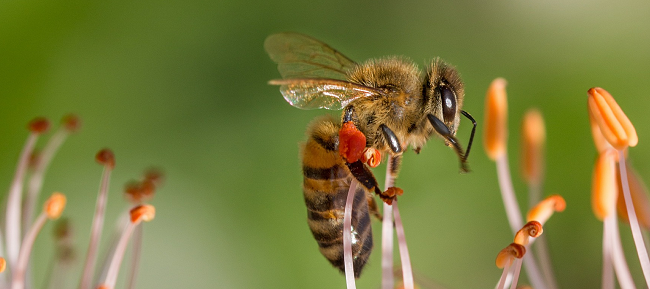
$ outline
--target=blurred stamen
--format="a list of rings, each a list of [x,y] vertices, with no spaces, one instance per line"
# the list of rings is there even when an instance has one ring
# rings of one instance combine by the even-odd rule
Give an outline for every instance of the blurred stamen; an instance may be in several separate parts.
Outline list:
[[[49,127],[49,121],[44,118],[39,117],[34,119],[29,123],[28,127],[31,132],[21,153],[18,162],[15,175],[10,188],[7,199],[6,216],[6,223],[5,227],[6,233],[6,239],[7,255],[10,267],[14,268],[17,261],[21,244],[20,240],[21,236],[20,232],[21,228],[20,224],[21,218],[21,196],[23,189],[23,178],[31,155],[39,135],[47,131]]]
[[[76,132],[80,126],[80,119],[76,116],[71,114],[64,117],[61,122],[61,126],[48,141],[43,150],[40,154],[28,182],[28,191],[24,202],[25,206],[25,209],[22,216],[23,224],[23,231],[26,231],[26,227],[33,222],[34,208],[42,187],[44,176],[54,156],[69,134]]]
[[[529,202],[531,207],[539,201],[541,194],[541,184],[543,179],[544,161],[544,147],[546,135],[544,121],[540,111],[533,109],[526,112],[523,122],[521,136],[522,144],[521,161],[523,176],[529,187]]]
[[[108,192],[111,171],[112,171],[115,165],[115,161],[114,154],[108,149],[103,149],[97,153],[96,158],[97,162],[104,165],[104,169],[96,205],[91,232],[91,236],[81,281],[80,286],[81,289],[86,289],[90,288],[92,282],[97,254],[97,250],[101,236],[101,232],[103,227],[104,216]]]
[[[110,289],[114,288],[119,270],[119,267],[127,247],[128,241],[135,227],[143,221],[151,221],[155,216],[155,208],[150,205],[139,205],[130,210],[130,218],[131,222],[126,226],[120,239],[115,253],[112,257],[108,272],[105,280],[101,282],[99,288],[105,288]]]
[[[13,269],[12,289],[23,289],[25,285],[25,273],[34,242],[36,237],[47,220],[49,219],[53,220],[59,217],[65,207],[66,199],[64,195],[60,193],[54,193],[45,203],[43,212],[39,216],[30,230],[29,230],[24,239],[22,245],[16,265]]]

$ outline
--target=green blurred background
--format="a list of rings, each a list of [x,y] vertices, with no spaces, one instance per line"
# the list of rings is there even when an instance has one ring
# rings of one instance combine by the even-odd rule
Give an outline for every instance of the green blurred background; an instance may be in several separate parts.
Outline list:
[[[308,229],[302,194],[298,143],[305,139],[304,130],[310,120],[329,111],[304,111],[291,107],[267,81],[280,76],[262,46],[267,35],[288,30],[305,33],[325,42],[356,61],[387,55],[406,55],[422,66],[437,55],[457,66],[466,83],[465,108],[480,122],[471,162],[472,174],[459,175],[456,155],[435,138],[417,155],[406,152],[398,184],[407,192],[399,201],[416,275],[451,288],[493,288],[501,273],[494,265],[495,255],[512,240],[500,197],[494,164],[484,155],[482,144],[483,105],[486,88],[495,77],[505,77],[509,81],[510,161],[520,205],[528,203],[518,169],[520,119],[527,108],[536,107],[544,113],[547,129],[547,174],[544,194],[559,193],[567,199],[567,211],[552,218],[545,227],[556,275],[562,288],[594,288],[600,286],[602,224],[592,216],[590,201],[590,181],[595,154],[587,119],[586,89],[598,85],[610,91],[636,126],[641,143],[630,151],[630,160],[646,180],[650,174],[650,163],[647,86],[650,72],[650,1],[464,1],[360,1],[151,1],[9,0],[0,2],[0,188],[9,188],[17,158],[26,137],[26,122],[38,115],[57,121],[71,111],[83,117],[83,130],[70,138],[55,158],[43,186],[46,193],[59,189],[70,198],[65,214],[74,222],[78,257],[85,254],[101,169],[94,161],[94,153],[107,146],[116,153],[117,163],[113,176],[106,223],[110,227],[125,204],[121,195],[124,182],[140,177],[143,170],[152,165],[163,168],[168,178],[154,201],[158,214],[154,221],[145,225],[145,241],[138,288],[344,288],[344,277],[320,255]],[[41,285],[52,255],[51,224],[39,238],[34,254],[36,285]],[[359,288],[380,288],[379,250],[375,250],[362,278],[357,282]],[[623,240],[637,284],[643,285],[628,226],[621,225]],[[458,134],[465,145],[469,134],[469,124],[465,119]],[[379,248],[380,224],[375,223],[376,248]],[[383,165],[375,171],[383,184]],[[104,230],[104,246],[111,230]]]

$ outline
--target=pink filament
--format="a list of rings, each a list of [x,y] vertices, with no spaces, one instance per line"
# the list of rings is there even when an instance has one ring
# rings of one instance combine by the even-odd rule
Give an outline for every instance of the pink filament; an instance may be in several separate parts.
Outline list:
[[[347,288],[350,289],[356,288],[354,274],[351,242],[352,244],[351,231],[352,207],[356,190],[357,184],[356,180],[352,180],[351,183],[348,194],[344,214],[343,238],[344,256],[344,260],[346,280]]]

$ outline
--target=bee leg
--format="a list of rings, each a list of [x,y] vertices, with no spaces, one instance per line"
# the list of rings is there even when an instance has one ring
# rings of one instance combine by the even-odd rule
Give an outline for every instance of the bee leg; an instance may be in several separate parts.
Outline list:
[[[380,127],[382,131],[384,137],[392,152],[396,154],[400,153],[402,152],[402,148],[398,139],[392,130],[385,125],[386,124],[381,124]]]
[[[461,170],[463,172],[469,172],[469,169],[467,165],[467,160],[465,156],[466,155],[463,150],[458,141],[445,124],[440,120],[432,114],[428,114],[427,116],[434,129],[453,146],[454,149],[460,160]]]
[[[379,211],[377,204],[372,194],[366,194],[368,205],[370,215],[371,214],[375,217],[381,222],[383,220],[383,216],[382,215]]]
[[[362,185],[369,191],[373,191],[387,204],[391,205],[393,200],[398,196],[403,195],[403,190],[399,188],[393,187],[388,188],[386,191],[382,192],[379,188],[376,180],[374,176],[370,170],[359,160],[352,163],[346,162],[346,164],[357,181]]]

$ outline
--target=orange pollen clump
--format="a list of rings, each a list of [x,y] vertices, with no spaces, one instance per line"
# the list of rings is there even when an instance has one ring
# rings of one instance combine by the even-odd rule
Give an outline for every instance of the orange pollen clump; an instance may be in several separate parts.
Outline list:
[[[366,138],[364,134],[356,128],[356,126],[350,121],[345,123],[344,123],[339,132],[339,153],[348,163],[352,163],[358,161],[363,155],[366,145]]]
[[[373,168],[377,167],[380,164],[381,160],[381,153],[377,150],[373,148],[367,148],[363,154],[361,158],[361,161],[369,166]]]
[[[46,202],[44,206],[44,210],[46,214],[49,219],[58,219],[62,213],[65,207],[66,203],[66,196],[58,192],[55,192]]]
[[[535,220],[543,224],[547,221],[554,212],[561,212],[565,210],[566,206],[566,201],[559,195],[551,195],[545,199],[540,202],[528,212],[527,217],[527,221]]]
[[[81,126],[81,122],[78,116],[73,114],[69,114],[65,116],[64,116],[62,120],[62,123],[67,131],[70,132],[75,132],[79,130]]]
[[[618,192],[616,185],[616,170],[615,165],[617,154],[614,149],[608,149],[601,153],[598,158],[595,165],[592,182],[592,208],[597,218],[603,220],[611,214],[615,212],[616,203]]]
[[[598,126],[605,139],[615,148],[619,150],[623,149],[628,146],[634,147],[638,142],[638,137],[635,128],[611,95],[605,90],[598,87],[588,89],[588,103],[589,113]],[[594,136],[595,140],[598,137]]]
[[[502,268],[508,265],[510,265],[515,258],[522,258],[526,252],[526,248],[522,244],[512,243],[500,251],[496,259],[496,265],[498,268]]]
[[[152,205],[144,204],[146,205],[141,205],[137,206],[130,210],[130,214],[131,220],[132,223],[136,223],[140,221],[143,221],[147,222],[153,220],[155,216],[155,209]]]
[[[41,117],[36,117],[38,118],[33,119],[28,125],[29,130],[33,133],[40,134],[45,132],[49,129],[50,125],[50,121],[45,118]]]
[[[101,150],[96,154],[96,161],[110,169],[113,169],[115,165],[115,158],[113,152],[109,149],[106,148]]]
[[[505,152],[507,133],[507,96],[505,88],[507,82],[502,78],[498,78],[493,81],[488,89],[485,101],[485,116],[484,145],[488,155],[493,160],[506,153]]]
[[[514,243],[523,245],[527,245],[529,241],[529,237],[537,237],[542,234],[543,230],[541,223],[534,221],[530,221],[523,226],[516,234],[514,239]]]

